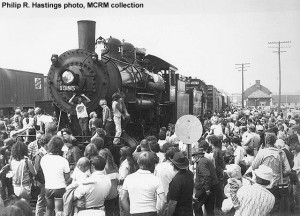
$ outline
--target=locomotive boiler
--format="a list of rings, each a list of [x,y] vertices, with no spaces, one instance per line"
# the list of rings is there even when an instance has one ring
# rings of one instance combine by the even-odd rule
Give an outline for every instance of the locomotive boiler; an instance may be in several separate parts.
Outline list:
[[[95,31],[96,23],[93,21],[87,21],[78,21],[78,26],[79,48],[67,51],[60,55],[52,55],[51,60],[52,64],[49,71],[47,79],[49,90],[52,100],[56,107],[59,121],[59,127],[70,127],[75,135],[80,133],[76,115],[75,106],[68,101],[74,93],[78,95],[84,94],[91,100],[87,105],[87,109],[88,113],[95,110],[101,115],[99,104],[100,99],[106,99],[110,107],[112,100],[112,95],[116,92],[123,92],[125,95],[125,104],[130,115],[130,119],[125,129],[130,136],[140,139],[148,135],[157,133],[160,126],[172,119],[174,102],[167,103],[171,97],[169,88],[165,86],[167,83],[164,78],[169,77],[169,68],[154,62],[153,56],[147,57],[142,49],[135,48],[131,43],[123,42],[115,38],[104,39],[100,37],[95,40]],[[162,70],[166,71],[162,76],[158,72]],[[101,52],[95,52],[95,45],[98,51],[100,46]]]

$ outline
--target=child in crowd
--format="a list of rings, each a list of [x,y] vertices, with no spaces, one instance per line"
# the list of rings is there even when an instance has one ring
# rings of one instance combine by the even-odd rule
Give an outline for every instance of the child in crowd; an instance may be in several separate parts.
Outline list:
[[[76,187],[85,180],[91,175],[90,170],[90,163],[88,159],[89,158],[83,157],[79,159],[77,163],[73,173],[72,176],[72,184],[71,184],[66,188],[69,189],[75,187]]]
[[[90,134],[94,134],[95,129],[96,131],[96,127],[95,123],[97,119],[97,115],[95,111],[91,112],[89,116],[90,116],[89,125],[89,131],[92,133]]]
[[[228,182],[224,189],[224,192],[227,197],[228,198],[224,200],[222,204],[222,211],[224,212],[228,212],[234,207],[240,206],[239,205],[239,204],[236,194],[238,190],[242,185],[242,180],[241,169],[239,165],[235,164],[228,164],[230,165],[226,165],[226,169],[225,171],[229,177]]]

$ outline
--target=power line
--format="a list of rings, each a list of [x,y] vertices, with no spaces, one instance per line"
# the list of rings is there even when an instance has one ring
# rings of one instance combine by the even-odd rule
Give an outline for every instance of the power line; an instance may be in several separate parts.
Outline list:
[[[274,44],[278,46],[272,47],[268,47],[270,48],[274,48],[278,49],[277,51],[273,51],[273,53],[278,53],[279,67],[279,87],[278,104],[278,112],[280,112],[281,108],[281,61],[280,54],[287,51],[280,50],[283,48],[290,48],[290,46],[288,46],[282,47],[282,44],[288,44],[292,42],[290,41],[280,41],[276,42],[268,42],[268,44]]]
[[[238,64],[234,64],[239,67],[235,68],[236,69],[238,69],[238,71],[242,71],[242,108],[244,108],[244,71],[248,71],[246,70],[245,69],[251,66],[248,65],[251,63],[242,63]]]

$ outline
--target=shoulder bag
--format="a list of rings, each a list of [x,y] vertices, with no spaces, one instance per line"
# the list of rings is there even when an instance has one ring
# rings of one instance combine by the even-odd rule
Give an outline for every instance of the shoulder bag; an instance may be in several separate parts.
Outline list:
[[[27,186],[23,186],[23,179],[24,173],[25,161],[23,162],[21,161],[19,166],[17,170],[17,173],[19,173],[21,177],[20,180],[20,185],[14,185],[14,192],[17,197],[22,198],[28,200],[32,199],[31,198],[31,185]]]

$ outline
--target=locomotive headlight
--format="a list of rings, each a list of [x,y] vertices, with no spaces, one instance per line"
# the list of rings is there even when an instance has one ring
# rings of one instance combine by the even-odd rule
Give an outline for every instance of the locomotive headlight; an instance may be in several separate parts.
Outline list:
[[[62,79],[65,84],[70,84],[74,81],[74,77],[73,73],[69,71],[65,71],[62,75]]]

